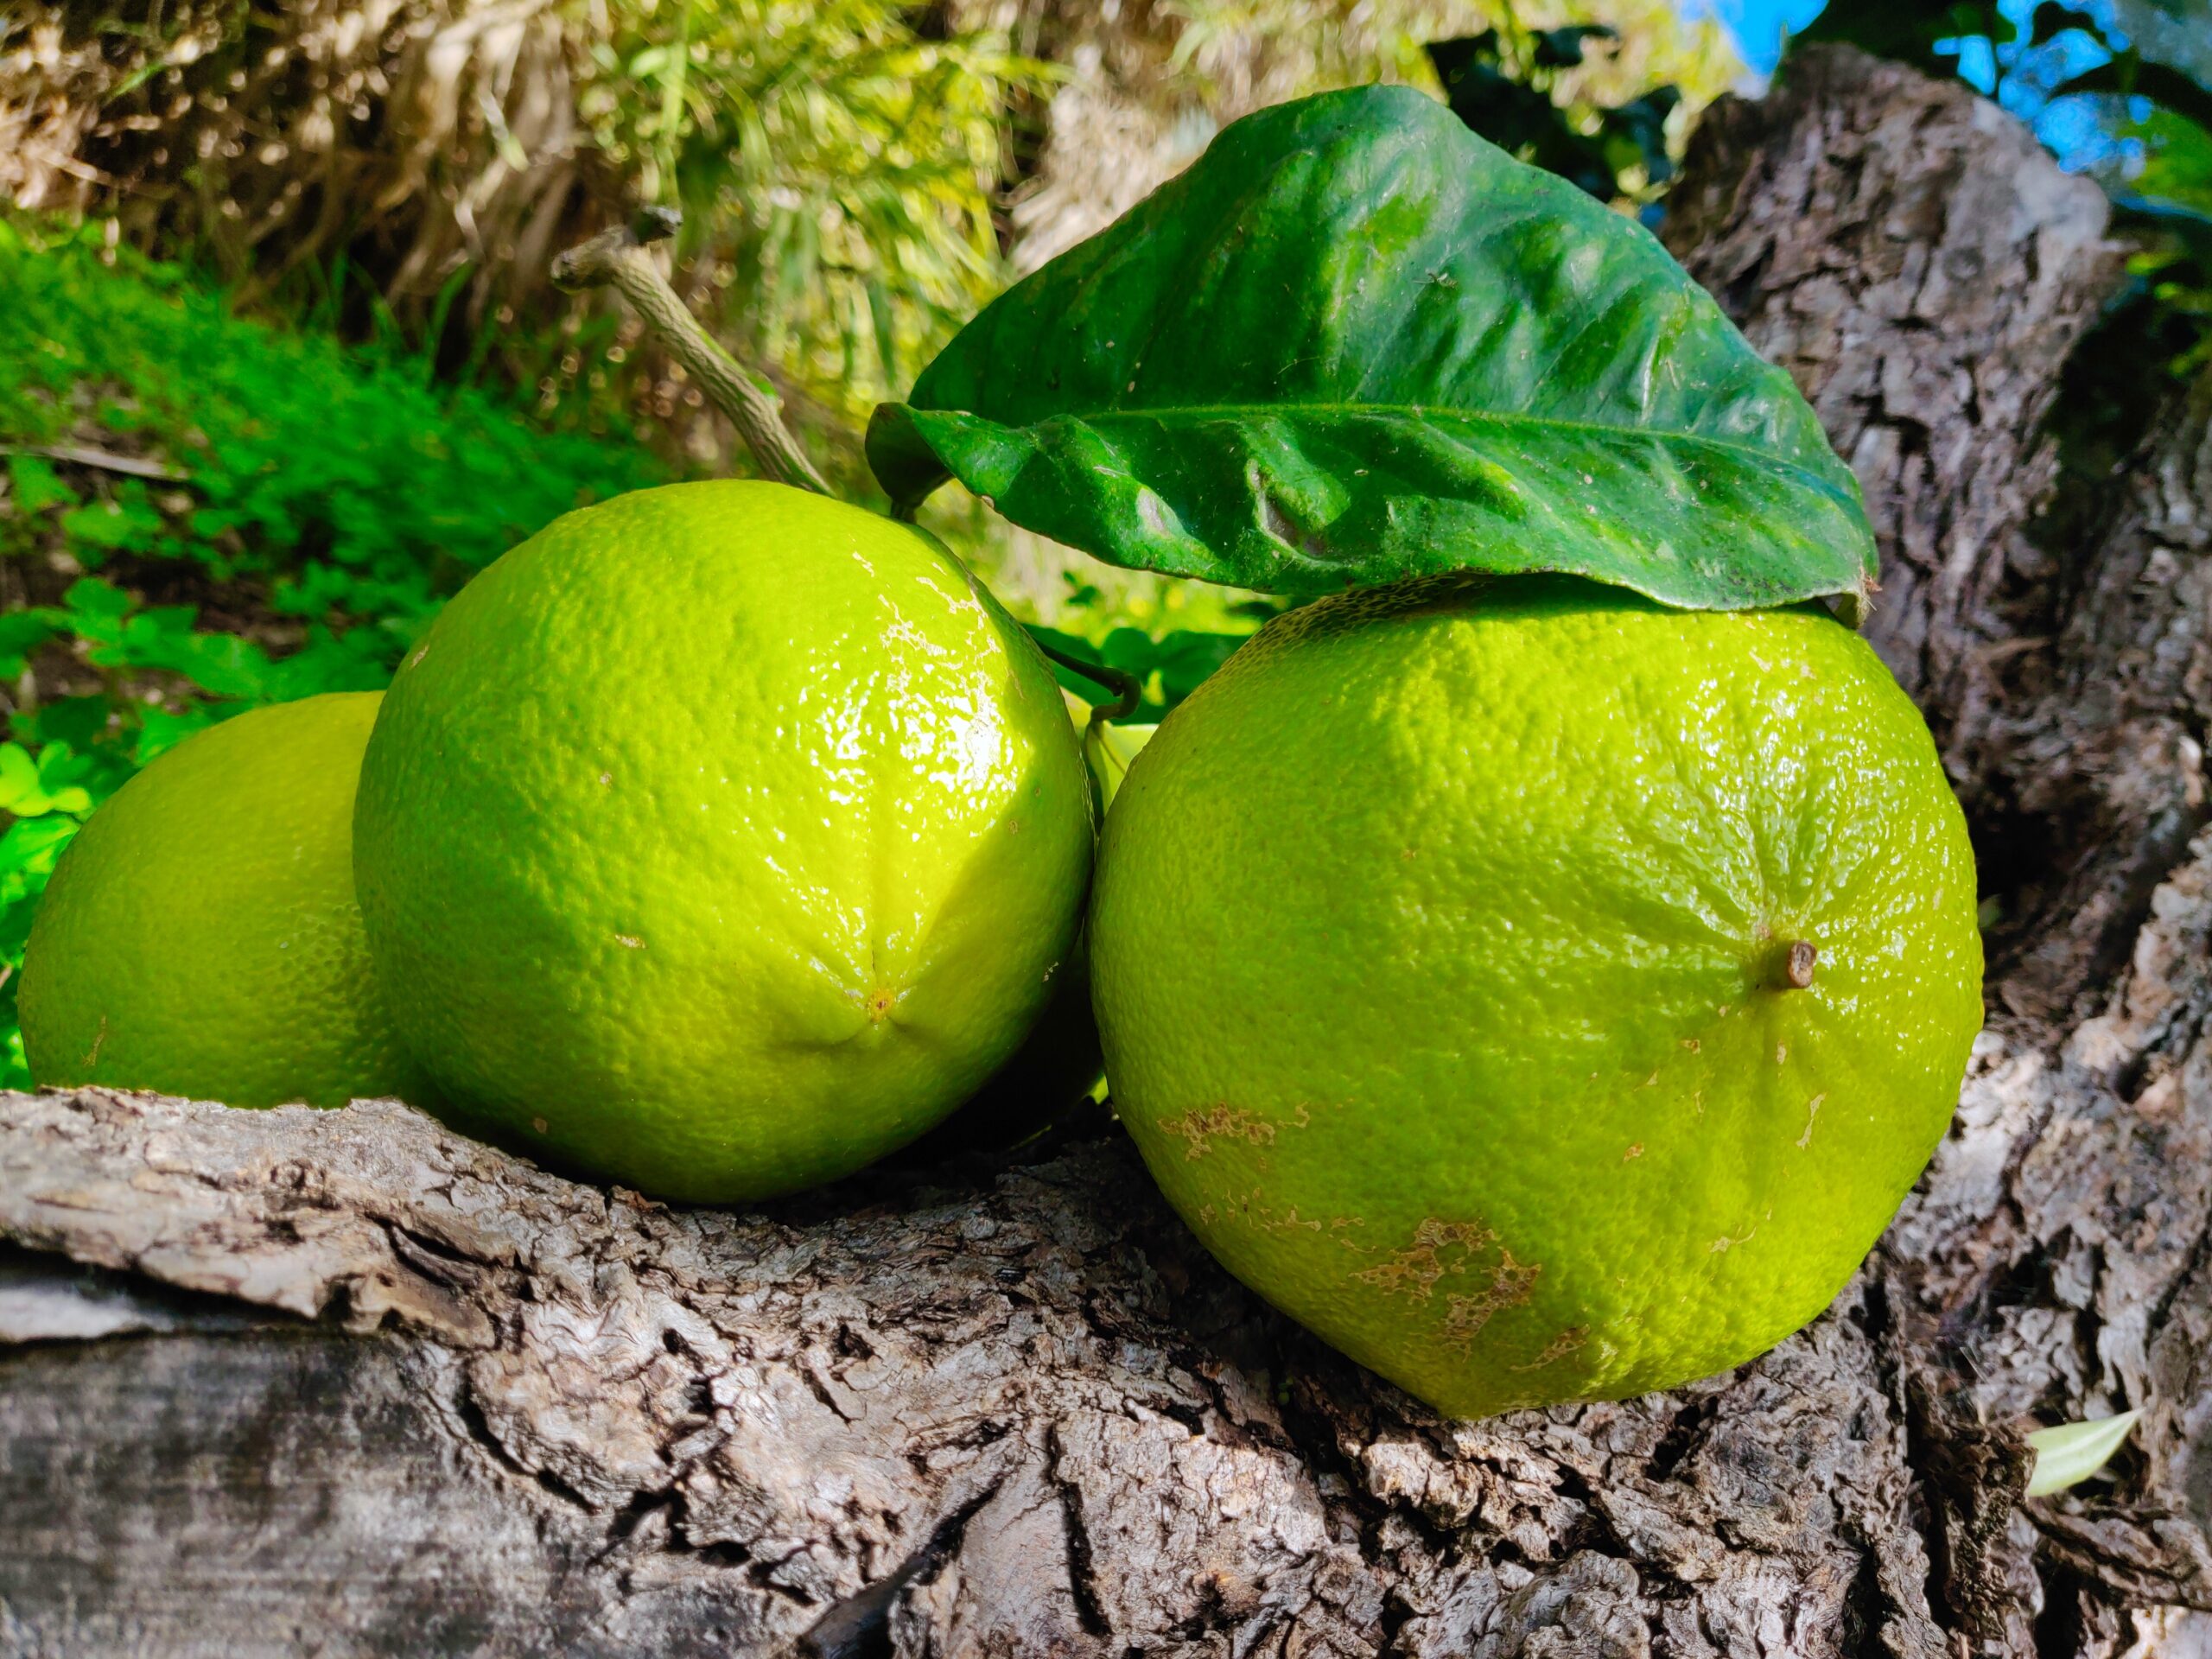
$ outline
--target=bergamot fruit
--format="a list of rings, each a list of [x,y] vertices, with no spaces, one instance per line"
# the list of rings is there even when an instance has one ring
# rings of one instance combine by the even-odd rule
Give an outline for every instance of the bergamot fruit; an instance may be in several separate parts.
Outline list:
[[[1863,641],[1818,611],[1692,613],[1573,579],[1417,579],[1321,601],[1272,623],[1159,728],[1108,813],[1090,927],[1096,1000],[1115,1103],[1166,1195],[1235,1274],[1339,1349],[1452,1415],[1643,1392],[1720,1371],[1757,1355],[1821,1312],[1872,1245],[1946,1129],[1981,1013],[1974,868],[1963,823],[1917,711]]]
[[[1007,1059],[1046,1005],[1076,938],[1092,854],[1088,777],[1058,689],[1031,641],[953,556],[925,533],[817,495],[773,484],[723,480],[643,491],[567,515],[487,568],[448,606],[397,676],[365,759],[357,821],[357,873],[371,948],[403,1032],[461,1123],[665,1198],[719,1201],[764,1197],[845,1174],[931,1127]]]
[[[193,736],[144,768],[94,814],[62,855],[44,895],[27,944],[19,1008],[28,1063],[38,1084],[143,1089],[256,1108],[299,1101],[328,1108],[357,1097],[428,1098],[428,1089],[398,1040],[373,979],[353,882],[352,826],[358,770],[382,694],[330,694],[249,712]]]

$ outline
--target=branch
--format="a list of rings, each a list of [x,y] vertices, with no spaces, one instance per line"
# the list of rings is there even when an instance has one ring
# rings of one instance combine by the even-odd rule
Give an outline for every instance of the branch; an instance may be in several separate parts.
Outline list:
[[[671,237],[680,226],[680,213],[670,207],[645,208],[632,223],[606,231],[556,257],[550,270],[555,285],[571,292],[610,285],[618,290],[738,429],[764,474],[774,480],[828,495],[833,493],[781,420],[779,400],[704,330],[658,269],[648,250],[651,244]]]
[[[0,454],[24,454],[159,482],[182,483],[190,481],[188,474],[162,462],[77,444],[22,445],[0,445]]]

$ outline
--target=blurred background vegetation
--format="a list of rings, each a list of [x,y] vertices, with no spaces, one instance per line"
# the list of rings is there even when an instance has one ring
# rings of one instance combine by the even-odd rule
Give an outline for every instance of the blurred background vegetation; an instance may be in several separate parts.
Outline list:
[[[1809,0],[79,0],[11,5],[0,18],[0,1082],[22,1083],[12,972],[52,860],[86,815],[149,758],[199,727],[267,701],[380,684],[446,597],[504,549],[570,506],[665,479],[744,471],[727,425],[609,298],[561,295],[545,279],[551,255],[647,202],[683,207],[672,279],[707,326],[775,382],[806,444],[842,490],[871,497],[857,442],[868,414],[1005,283],[1108,223],[1249,109],[1318,88],[1387,79],[1427,87],[1484,135],[1649,220],[1662,213],[1674,163],[1700,109],[1773,68],[1786,24],[1964,77],[2031,121],[2064,162],[2106,184],[2137,247],[2113,398],[2203,369],[2212,325],[2212,0],[1937,6]],[[1194,687],[1272,607],[1249,596],[1104,569],[950,499],[931,520],[1039,630],[1141,675],[1154,716]]]

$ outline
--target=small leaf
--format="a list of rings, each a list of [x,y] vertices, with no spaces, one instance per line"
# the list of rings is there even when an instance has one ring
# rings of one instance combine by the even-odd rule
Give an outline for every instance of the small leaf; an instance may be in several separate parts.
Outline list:
[[[64,595],[70,625],[92,638],[110,639],[135,603],[130,594],[102,579],[87,576],[74,582]]]
[[[41,892],[61,852],[80,827],[77,817],[59,815],[17,820],[0,838],[0,903],[13,906],[26,897]],[[0,954],[10,954],[20,949],[20,937],[0,936]],[[22,917],[22,925],[27,930],[28,916]]]
[[[52,639],[67,625],[60,613],[42,607],[0,612],[0,678],[13,680],[23,672],[29,654]]]
[[[0,809],[19,819],[35,819],[54,813],[79,817],[91,811],[93,803],[90,793],[71,777],[74,758],[65,746],[50,746],[35,760],[20,743],[0,743]]]
[[[41,798],[36,766],[29,753],[16,743],[0,743],[0,809],[19,817],[39,816],[43,807],[25,807]]]
[[[1118,724],[1093,719],[1085,728],[1083,744],[1084,757],[1098,788],[1100,808],[1109,808],[1130,766],[1159,728],[1154,724]]]
[[[1407,88],[1366,87],[1268,108],[1225,129],[1198,162],[1100,235],[1059,257],[988,306],[922,373],[907,404],[880,406],[869,429],[868,459],[893,501],[909,507],[953,476],[1017,523],[1113,563],[1297,596],[1433,570],[1571,571],[1693,608],[1741,608],[1838,594],[1854,610],[1871,588],[1876,552],[1855,483],[1786,374],[1760,359],[1714,303],[1640,226],[1475,137],[1441,105]]]
[[[9,456],[9,469],[16,512],[26,518],[55,505],[76,506],[80,498],[59,476],[49,461],[40,457],[16,453]]]
[[[2029,1433],[2025,1440],[2037,1454],[2025,1491],[2028,1497],[2045,1496],[2067,1489],[2098,1473],[2123,1442],[2140,1415],[2139,1410],[2130,1410],[2106,1419],[2069,1423]]]
[[[158,512],[144,501],[143,486],[111,501],[82,505],[61,512],[57,521],[60,529],[77,546],[80,557],[95,550],[99,553],[144,550],[160,531],[163,524]]]

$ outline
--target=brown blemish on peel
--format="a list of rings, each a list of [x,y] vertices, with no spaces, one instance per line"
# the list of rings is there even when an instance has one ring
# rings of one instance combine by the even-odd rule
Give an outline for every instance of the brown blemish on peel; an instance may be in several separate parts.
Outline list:
[[[1488,1286],[1474,1295],[1448,1294],[1445,1328],[1447,1342],[1455,1348],[1467,1348],[1496,1312],[1527,1302],[1541,1269],[1541,1264],[1522,1264],[1501,1247],[1500,1258]]]
[[[1499,1242],[1495,1231],[1481,1222],[1446,1222],[1431,1217],[1420,1223],[1410,1246],[1353,1277],[1419,1303],[1431,1300],[1441,1285],[1446,1287],[1445,1335],[1452,1346],[1467,1347],[1497,1311],[1526,1303],[1541,1271],[1541,1263],[1523,1263]],[[1455,1284],[1471,1286],[1464,1292],[1449,1287]]]
[[[1411,1246],[1354,1277],[1390,1292],[1403,1294],[1416,1300],[1428,1300],[1439,1281],[1449,1274],[1464,1271],[1467,1259],[1482,1252],[1497,1241],[1495,1233],[1483,1223],[1447,1223],[1430,1217],[1419,1224]],[[1448,1263],[1444,1258],[1446,1251],[1458,1251],[1457,1260]]]
[[[1187,1142],[1185,1159],[1193,1161],[1206,1156],[1216,1137],[1241,1139],[1255,1146],[1272,1144],[1278,1130],[1275,1124],[1245,1109],[1220,1103],[1211,1107],[1195,1109],[1178,1118],[1164,1122],[1160,1127],[1169,1134],[1182,1136]],[[1310,1115],[1301,1104],[1292,1126],[1303,1128],[1310,1120]]]
[[[1541,1369],[1577,1351],[1586,1344],[1588,1336],[1587,1327],[1570,1326],[1562,1330],[1531,1363],[1512,1368],[1515,1371],[1528,1371]]]
[[[1825,1092],[1815,1094],[1807,1105],[1808,1116],[1805,1128],[1796,1143],[1799,1149],[1804,1149],[1808,1147],[1811,1140],[1817,1115],[1826,1098]]]
[[[1349,1249],[1362,1249],[1347,1235],[1349,1230],[1364,1225],[1363,1217],[1338,1216],[1325,1222],[1300,1216],[1294,1204],[1286,1213],[1279,1216],[1267,1205],[1263,1190],[1255,1187],[1249,1193],[1232,1201],[1235,1213],[1247,1224],[1265,1231],[1302,1230],[1332,1235],[1338,1243]],[[1214,1217],[1214,1206],[1209,1204],[1201,1210],[1202,1218],[1211,1222]]]

